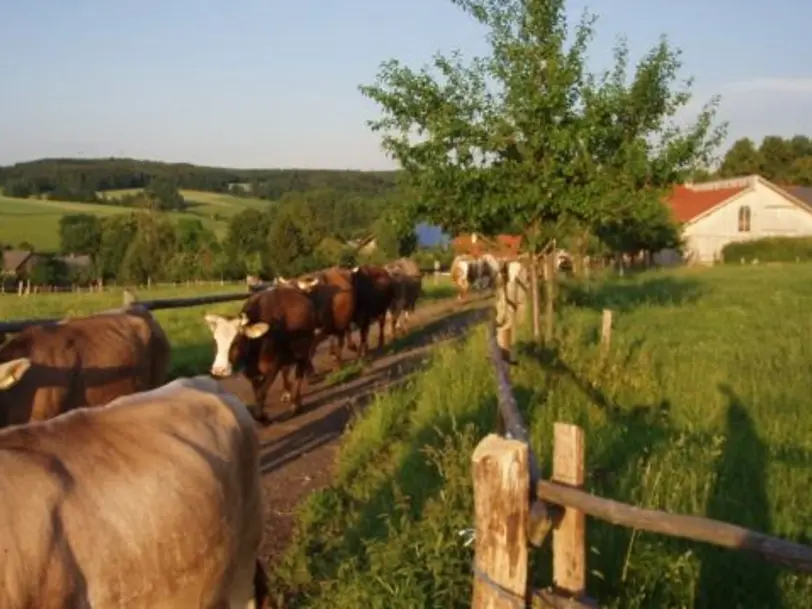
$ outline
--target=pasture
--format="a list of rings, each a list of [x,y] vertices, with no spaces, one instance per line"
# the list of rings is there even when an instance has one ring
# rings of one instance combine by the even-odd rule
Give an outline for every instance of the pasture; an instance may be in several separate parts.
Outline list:
[[[238,197],[225,193],[180,189],[180,193],[184,198],[189,206],[188,213],[208,217],[216,214],[223,217],[231,217],[246,208],[263,209],[267,208],[271,203],[270,201],[251,197]],[[122,189],[118,190],[111,190],[97,193],[109,199],[115,199],[126,195],[139,193],[142,189]]]
[[[33,198],[23,199],[0,196],[0,243],[9,244],[15,246],[24,241],[31,243],[38,251],[59,251],[59,221],[63,215],[84,213],[102,217],[130,213],[133,209],[121,206],[46,200]],[[176,221],[184,218],[200,220],[220,238],[225,234],[229,218],[246,208],[262,209],[271,203],[257,199],[235,197],[230,195],[197,191],[180,191],[190,204],[186,212],[171,212],[167,216]],[[111,191],[105,195],[109,197],[121,196],[125,191]]]
[[[812,264],[651,272],[634,277],[562,285],[556,350],[546,351],[519,343],[519,366],[511,373],[516,395],[545,475],[549,475],[553,422],[562,420],[583,426],[587,440],[587,490],[643,507],[711,517],[812,545],[812,412],[812,347],[805,338],[812,330]],[[300,510],[294,543],[275,573],[273,585],[295,607],[459,607],[470,606],[472,550],[458,533],[472,525],[473,507],[470,460],[475,444],[494,427],[496,407],[494,376],[487,360],[484,329],[477,329],[465,342],[438,347],[426,371],[404,388],[380,396],[358,417],[342,440],[333,486],[313,494]],[[589,521],[587,527],[590,594],[604,607],[791,608],[812,607],[812,577],[775,567],[755,557]],[[602,308],[616,312],[611,355],[602,363],[597,344]],[[534,551],[534,586],[549,585],[549,551]]]
[[[204,314],[210,312],[225,315],[237,314],[241,306],[241,301],[185,308],[155,311],[155,315],[167,333],[173,347],[172,376],[197,374],[205,370],[213,353],[213,343],[207,327],[203,320]],[[19,295],[13,294],[0,294],[0,320],[33,319],[42,319],[66,316],[80,316],[120,306],[123,298],[122,288],[106,288],[103,293],[68,293]],[[183,298],[208,295],[248,292],[245,285],[214,285],[141,288],[133,289],[140,300]],[[450,297],[455,293],[448,278],[440,276],[436,284],[432,277],[424,278],[424,290],[418,305]]]

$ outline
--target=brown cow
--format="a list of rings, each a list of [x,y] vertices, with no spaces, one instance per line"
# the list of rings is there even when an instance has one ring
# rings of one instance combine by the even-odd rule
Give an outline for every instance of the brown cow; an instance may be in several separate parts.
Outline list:
[[[341,357],[346,339],[350,333],[356,302],[355,292],[353,288],[351,271],[338,267],[332,267],[325,270],[302,277],[296,280],[279,279],[280,284],[296,286],[310,296],[316,308],[321,334],[317,343],[327,338],[331,338],[330,351],[336,367],[341,367]]]
[[[124,308],[84,317],[66,319],[55,325],[30,326],[0,346],[0,427],[8,425],[48,419],[75,408],[99,406],[121,396],[154,388],[164,383],[169,372],[171,349],[167,336],[150,311],[136,303]]]
[[[315,308],[309,296],[297,288],[286,286],[277,286],[254,294],[245,301],[239,316],[230,319],[208,313],[205,318],[215,341],[216,351],[210,374],[219,377],[227,377],[241,370],[252,385],[258,411],[257,418],[262,420],[269,390],[279,372],[283,372],[284,395],[282,401],[291,399],[289,377],[289,367],[295,366],[296,382],[292,398],[292,409],[295,413],[301,405],[301,386],[305,373],[312,371],[311,357],[314,343],[317,337],[318,321]]]
[[[394,295],[389,310],[391,317],[393,337],[398,329],[405,333],[407,323],[416,306],[417,301],[422,291],[422,275],[417,264],[409,258],[401,258],[386,265],[386,269],[392,278],[394,286]]]
[[[151,391],[121,397],[102,407],[76,410],[47,421],[0,429],[0,534],[5,549],[0,555],[3,584],[0,588],[0,607],[6,609],[99,607],[129,609],[165,609],[187,607],[246,609],[257,607],[261,566],[257,559],[263,535],[259,448],[253,421],[244,404],[210,377],[181,378]]]
[[[379,335],[378,348],[382,348],[385,342],[384,333],[386,316],[394,296],[394,282],[384,267],[369,265],[362,265],[352,270],[352,280],[356,298],[356,305],[352,321],[358,326],[360,334],[360,341],[359,356],[363,357],[367,354],[369,328],[372,322],[377,320],[379,328]],[[354,345],[349,346],[353,349]]]

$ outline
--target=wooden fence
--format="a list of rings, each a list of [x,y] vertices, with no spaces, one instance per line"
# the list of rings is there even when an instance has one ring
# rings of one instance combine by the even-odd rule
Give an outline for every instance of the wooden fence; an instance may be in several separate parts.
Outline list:
[[[554,425],[552,476],[551,480],[542,480],[538,461],[529,445],[528,433],[513,396],[508,370],[511,332],[504,332],[504,324],[493,323],[489,336],[489,356],[496,374],[500,433],[489,434],[477,445],[472,458],[475,501],[475,541],[473,609],[506,609],[533,605],[554,609],[568,607],[584,609],[597,607],[597,603],[587,595],[586,515],[617,525],[710,544],[734,550],[755,552],[767,560],[799,571],[812,572],[812,548],[720,521],[641,508],[596,496],[584,490],[586,439],[582,428],[560,422]],[[541,547],[550,536],[552,540],[552,586],[542,590],[530,590],[528,570],[529,546]],[[604,311],[601,347],[608,348],[611,330],[611,312]]]
[[[248,287],[246,292],[241,292],[184,298],[147,300],[143,301],[139,300],[138,304],[152,310],[161,310],[199,306],[203,305],[244,300],[253,293],[268,287],[268,284],[259,284]],[[0,323],[0,335],[17,333],[30,326],[39,325],[57,325],[63,318],[18,320]],[[125,289],[125,303],[127,302],[129,291]]]

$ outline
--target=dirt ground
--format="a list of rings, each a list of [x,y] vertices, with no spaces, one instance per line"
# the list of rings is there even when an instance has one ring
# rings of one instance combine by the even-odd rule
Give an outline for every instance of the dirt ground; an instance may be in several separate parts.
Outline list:
[[[286,404],[267,413],[275,422],[258,425],[265,497],[265,531],[262,555],[267,563],[282,554],[290,540],[293,530],[295,507],[312,491],[327,486],[330,481],[340,436],[355,409],[361,408],[375,392],[400,383],[419,367],[434,344],[461,335],[473,324],[486,318],[490,301],[486,294],[469,294],[467,301],[459,302],[454,298],[423,304],[412,314],[408,336],[398,340],[395,350],[388,347],[391,340],[387,323],[386,346],[382,352],[377,349],[378,331],[376,325],[370,332],[370,349],[362,373],[346,382],[328,383],[332,363],[327,353],[327,341],[320,345],[314,360],[316,375],[304,382],[302,409],[295,415],[289,415]],[[243,377],[232,383],[232,390],[249,403],[254,403],[249,384]],[[270,394],[277,404],[281,391],[281,378],[277,378]],[[355,354],[345,349],[343,356],[345,364],[355,359]]]

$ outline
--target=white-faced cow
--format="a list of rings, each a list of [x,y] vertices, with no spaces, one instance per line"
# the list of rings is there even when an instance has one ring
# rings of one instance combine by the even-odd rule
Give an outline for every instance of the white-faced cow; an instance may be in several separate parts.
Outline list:
[[[499,263],[493,255],[487,254],[477,257],[466,254],[462,254],[455,257],[451,266],[451,277],[453,282],[460,290],[458,297],[460,301],[466,297],[470,288],[481,289],[492,286],[499,269]]]
[[[204,315],[215,342],[216,351],[210,372],[217,377],[227,377],[237,372],[243,372],[252,385],[258,411],[257,418],[261,419],[265,408],[269,389],[281,370],[285,392],[281,401],[291,400],[294,413],[301,406],[301,387],[304,375],[312,370],[311,357],[317,335],[318,320],[315,307],[308,295],[296,288],[282,285],[253,294],[246,300],[238,317],[229,318],[211,314]],[[291,367],[295,367],[296,380],[292,397],[290,391],[289,372]]]
[[[13,426],[0,430],[0,536],[3,540],[0,569],[3,574],[0,599],[2,609],[72,609],[96,607],[114,609],[164,609],[195,608],[250,609],[258,607],[257,588],[263,582],[257,558],[264,530],[258,444],[251,415],[242,403],[210,377],[182,378],[153,390],[117,398],[103,407],[78,409],[47,421]]]
[[[49,419],[72,409],[97,406],[120,396],[151,389],[164,383],[169,372],[171,349],[167,336],[149,310],[128,299],[129,305],[124,308],[84,317],[66,319],[55,325],[30,326],[0,345],[0,426]]]

